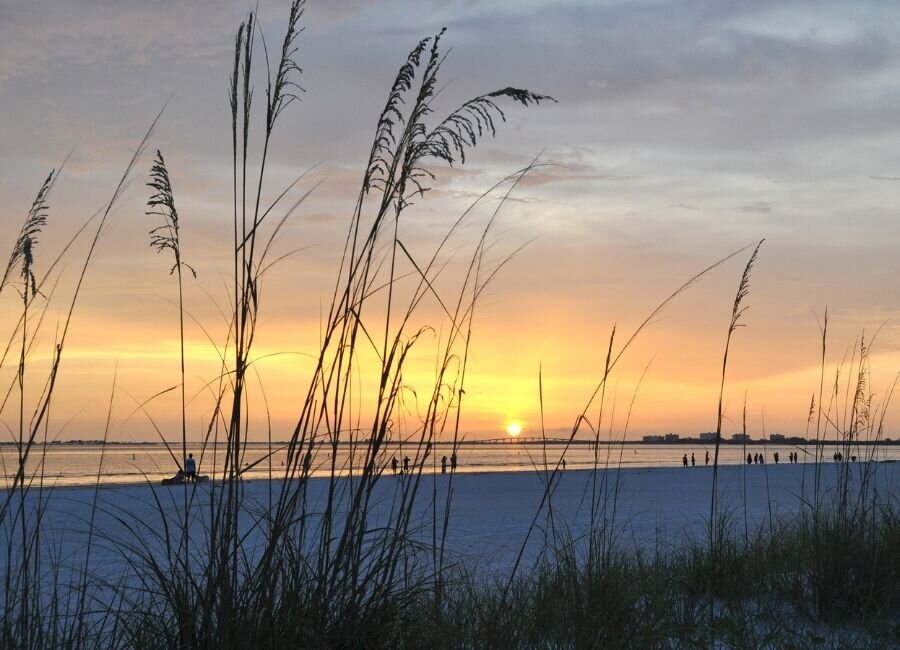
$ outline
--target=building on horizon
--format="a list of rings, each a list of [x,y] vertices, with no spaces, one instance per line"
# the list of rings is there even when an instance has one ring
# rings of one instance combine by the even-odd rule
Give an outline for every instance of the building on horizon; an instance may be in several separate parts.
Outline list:
[[[703,432],[699,434],[699,440],[705,442],[715,442],[716,438],[716,432]]]
[[[752,439],[750,435],[745,433],[736,433],[731,436],[731,440],[735,442],[750,442]]]
[[[646,443],[658,443],[665,442],[665,437],[662,435],[655,434],[657,435],[647,435],[643,436],[642,441]]]
[[[783,443],[786,441],[786,437],[784,434],[774,433],[769,435],[769,441],[772,442]]]
[[[680,436],[678,434],[672,433],[669,433],[665,434],[665,442],[677,442],[680,440]]]

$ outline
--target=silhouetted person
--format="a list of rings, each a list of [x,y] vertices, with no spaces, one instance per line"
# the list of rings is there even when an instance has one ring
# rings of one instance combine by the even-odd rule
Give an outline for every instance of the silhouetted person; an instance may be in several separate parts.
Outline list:
[[[759,464],[759,455],[758,453],[754,453],[753,457],[754,461],[755,464]]]
[[[188,457],[185,461],[185,473],[186,479],[190,482],[195,482],[197,474],[196,463],[192,453],[189,453]]]
[[[779,462],[779,454],[778,452],[774,452],[773,456],[774,460],[774,461],[777,465]]]
[[[693,452],[691,455],[691,465],[692,467],[696,466],[696,462],[695,455]]]
[[[683,465],[684,467],[688,467],[688,459],[686,454],[684,454],[682,461],[683,461]]]
[[[442,474],[446,474],[447,465],[448,459],[446,455],[444,455],[441,460],[441,472]]]
[[[765,464],[765,459],[763,454],[760,454],[759,457],[759,464]]]
[[[303,465],[303,469],[304,473],[308,474],[311,467],[312,457],[311,450],[307,450],[304,458]]]
[[[176,473],[176,475],[170,478],[162,478],[162,485],[166,486],[169,485],[175,485],[184,483],[184,474],[183,470],[179,469]]]
[[[748,465],[752,464],[753,460],[751,455],[748,451],[747,458],[747,463]]]
[[[392,456],[391,463],[392,470],[394,475],[396,475],[398,467],[398,462],[396,456]]]
[[[561,462],[562,470],[565,470],[566,468],[566,461],[564,457]]]
[[[409,468],[410,458],[406,455],[403,460],[403,468],[405,473],[409,473]]]
[[[705,453],[705,465],[707,465],[708,467],[710,460],[710,455],[708,449]]]
[[[450,457],[450,460],[451,470],[455,470],[457,467],[457,455],[455,451],[454,450]]]

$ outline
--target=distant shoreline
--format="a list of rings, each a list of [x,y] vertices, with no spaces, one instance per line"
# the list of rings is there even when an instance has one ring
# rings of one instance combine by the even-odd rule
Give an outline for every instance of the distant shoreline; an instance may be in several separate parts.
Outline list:
[[[677,440],[645,441],[639,440],[594,440],[551,438],[544,439],[530,438],[525,439],[509,437],[507,438],[479,439],[472,440],[461,438],[454,444],[458,446],[500,445],[512,445],[532,447],[551,446],[594,446],[661,445],[669,446],[688,445],[715,446],[715,440],[702,440],[698,438],[681,438]],[[719,445],[736,446],[755,446],[772,445],[793,446],[810,445],[833,446],[900,446],[900,439],[868,441],[814,440],[791,437],[784,440],[755,440],[737,441],[729,439],[721,439]],[[137,447],[158,446],[180,447],[181,441],[162,442],[158,441],[114,441],[92,440],[70,440],[68,441],[51,441],[46,444],[51,447],[96,446]],[[417,446],[421,444],[417,438],[405,441],[383,441],[381,446],[393,448],[408,446]],[[274,448],[289,446],[289,441],[256,442],[250,441],[246,443],[255,447],[266,447],[270,445]],[[366,438],[352,441],[343,440],[336,443],[340,447],[365,445],[369,442]],[[453,447],[454,441],[435,441],[430,444],[435,447]],[[13,441],[0,441],[0,447],[16,447],[17,443]],[[319,438],[316,446],[329,446],[334,443]],[[35,443],[34,447],[38,447],[43,443]]]

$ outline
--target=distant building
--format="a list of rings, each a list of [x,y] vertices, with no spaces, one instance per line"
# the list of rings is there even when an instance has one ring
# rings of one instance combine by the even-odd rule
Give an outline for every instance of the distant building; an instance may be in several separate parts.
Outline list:
[[[731,436],[731,440],[735,442],[750,442],[752,439],[750,435],[745,433],[736,433]]]
[[[774,433],[769,435],[769,441],[771,442],[784,443],[786,439],[785,435],[776,433]]]
[[[660,443],[665,441],[665,437],[662,435],[646,435],[641,439],[646,443]]]
[[[680,440],[680,436],[677,434],[671,433],[669,433],[665,435],[665,442],[677,442]]]
[[[714,442],[716,439],[716,432],[704,432],[699,434],[699,440],[706,442]]]

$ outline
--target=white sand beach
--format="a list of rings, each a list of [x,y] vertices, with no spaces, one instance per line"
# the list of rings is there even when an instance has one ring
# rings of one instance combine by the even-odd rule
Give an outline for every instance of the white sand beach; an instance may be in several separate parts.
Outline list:
[[[487,574],[509,571],[521,546],[526,543],[525,564],[533,561],[545,542],[551,515],[556,531],[577,537],[589,529],[592,491],[596,486],[595,519],[607,526],[624,547],[674,549],[690,538],[703,538],[708,528],[713,467],[689,468],[634,468],[593,472],[584,470],[560,472],[549,500],[544,501],[544,477],[534,472],[463,474],[454,476],[445,557]],[[92,553],[88,565],[114,583],[128,568],[129,548],[163,552],[161,538],[168,524],[170,530],[181,520],[186,488],[193,501],[191,506],[192,530],[203,531],[211,491],[217,486],[206,484],[195,487],[153,485],[91,488],[59,488],[44,492],[42,552],[77,571],[84,566],[87,549]],[[796,516],[814,498],[816,475],[814,464],[780,465],[719,467],[719,512],[727,516],[736,530],[754,530],[770,517],[779,520]],[[441,536],[444,508],[452,476],[422,476],[411,528],[425,548]],[[253,481],[245,483],[245,551],[250,552],[260,537],[261,526],[254,528],[278,493],[281,482]],[[858,478],[863,470],[871,472],[871,485],[881,499],[900,499],[900,463],[850,464],[851,476]],[[384,475],[376,488],[368,524],[374,530],[384,524],[406,478]],[[307,490],[307,511],[314,516],[324,508],[327,479],[312,479]],[[829,463],[821,466],[819,493],[824,502],[832,498],[840,465]],[[37,503],[37,494],[32,491],[30,504]]]

